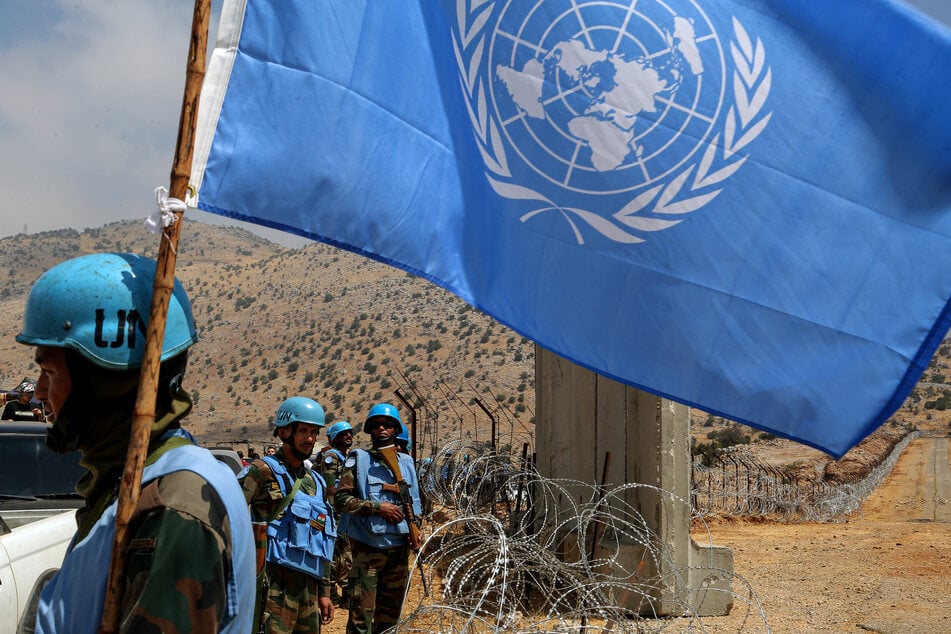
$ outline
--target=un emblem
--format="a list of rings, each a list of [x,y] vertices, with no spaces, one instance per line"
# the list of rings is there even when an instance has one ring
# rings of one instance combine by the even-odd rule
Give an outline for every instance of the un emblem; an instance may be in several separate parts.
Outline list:
[[[752,40],[742,25],[734,18],[732,38],[726,45],[698,3],[690,0],[540,0],[536,2],[468,0],[458,13],[454,41],[461,82],[489,183],[504,198],[527,201],[532,207],[519,218],[524,222],[544,213],[556,212],[568,222],[578,243],[583,245],[586,228],[621,243],[643,242],[645,233],[669,228],[714,199],[747,157],[740,152],[763,131],[771,116],[763,111],[772,81],[762,42]]]

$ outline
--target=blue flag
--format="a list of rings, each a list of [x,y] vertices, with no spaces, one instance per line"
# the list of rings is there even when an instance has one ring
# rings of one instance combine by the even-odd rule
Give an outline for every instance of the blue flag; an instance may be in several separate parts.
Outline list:
[[[890,0],[419,0],[228,1],[202,96],[193,178],[200,209],[323,241],[423,276],[553,352],[613,379],[824,450],[837,458],[882,424],[907,397],[951,323],[951,40],[949,30]]]

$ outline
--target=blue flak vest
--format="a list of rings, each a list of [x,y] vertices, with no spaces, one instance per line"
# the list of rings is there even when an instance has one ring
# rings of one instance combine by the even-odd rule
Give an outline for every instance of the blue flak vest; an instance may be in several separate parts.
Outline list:
[[[308,468],[307,473],[314,479],[317,489],[316,495],[310,495],[299,489],[283,512],[268,524],[266,560],[273,563],[320,578],[327,564],[332,560],[337,532],[336,521],[325,500],[325,484],[322,477]],[[287,497],[294,479],[281,462],[271,456],[266,456],[262,459],[267,463],[273,473],[283,495]]]
[[[330,448],[326,453],[336,455],[342,465],[346,461],[346,456],[342,452],[335,448]],[[332,486],[336,483],[332,483],[330,485]]]
[[[102,614],[114,538],[117,502],[112,502],[82,541],[70,543],[61,568],[41,592],[35,629],[36,634],[98,634]],[[198,474],[212,486],[225,506],[230,523],[232,543],[232,573],[227,582],[227,596],[224,613],[219,624],[219,633],[246,634],[251,631],[255,593],[255,561],[249,511],[243,494],[232,471],[205,449],[190,444],[172,448],[143,470],[142,486],[172,472],[187,470]],[[177,429],[168,431],[162,438],[163,442],[175,435],[194,441],[188,432]]]
[[[366,515],[342,514],[340,532],[378,549],[385,549],[406,544],[409,527],[405,518],[398,523],[393,523],[376,514]],[[351,458],[355,460],[354,495],[359,498],[379,502],[390,502],[399,506],[401,502],[397,493],[382,490],[382,484],[396,484],[395,476],[385,463],[375,458],[367,451],[360,449],[352,449],[348,456],[348,464]],[[401,473],[409,488],[414,512],[418,518],[422,515],[417,474],[411,456],[398,452]]]
[[[344,465],[347,457],[340,451],[334,448],[331,448],[326,451],[325,456],[322,461],[323,465],[330,465],[334,455],[342,466]],[[339,481],[338,477],[338,481],[325,483],[330,487],[336,487]],[[340,535],[344,534],[341,530],[342,523],[338,523],[338,534]]]

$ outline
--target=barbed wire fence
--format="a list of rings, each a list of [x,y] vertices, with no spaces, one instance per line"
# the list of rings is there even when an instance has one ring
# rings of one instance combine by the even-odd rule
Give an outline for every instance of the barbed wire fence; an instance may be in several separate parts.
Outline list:
[[[704,593],[726,593],[732,606],[729,631],[770,632],[764,609],[750,583],[729,569],[678,565],[669,536],[656,533],[631,501],[650,494],[669,507],[689,508],[695,535],[706,534],[709,545],[713,540],[705,519],[713,515],[779,515],[794,521],[834,521],[854,512],[891,471],[904,447],[922,433],[910,432],[866,477],[842,484],[805,482],[742,451],[726,451],[712,467],[696,462],[690,500],[684,500],[656,487],[634,483],[604,486],[574,480],[546,478],[537,473],[524,451],[521,458],[489,449],[482,443],[453,440],[419,464],[419,474],[428,534],[408,585],[405,605],[413,607],[398,623],[396,632],[502,632],[520,634],[547,632],[699,632],[717,630],[717,625],[696,612]],[[632,563],[631,548],[640,554]]]
[[[876,488],[891,470],[901,452],[910,440],[918,437],[921,432],[913,432],[894,446],[886,458],[882,460],[866,475],[856,475],[850,480],[835,482],[799,477],[793,471],[765,463],[755,457],[745,446],[736,445],[714,455],[696,456],[692,465],[690,503],[693,513],[703,518],[725,515],[740,516],[772,516],[788,521],[835,521],[855,512],[867,495]],[[440,448],[444,450],[454,443],[471,443],[470,454],[480,456],[489,450],[490,444],[508,454],[507,460],[517,461],[518,442],[522,443],[523,454],[522,463],[534,440],[533,430],[510,412],[503,401],[491,402],[491,409],[483,404],[472,385],[465,385],[475,396],[468,403],[464,395],[443,382],[434,383],[459,422],[450,426],[459,429],[459,441],[446,442],[445,435],[441,442],[437,431],[439,418],[432,394],[426,394],[401,371],[398,380],[412,395],[421,415],[421,428],[430,434],[422,441],[431,455]],[[493,422],[492,438],[481,443],[463,439],[461,430],[467,426],[475,429],[478,415],[472,403],[478,404]],[[496,434],[496,423],[505,423],[508,427],[508,442],[502,445],[503,431],[500,424]]]
[[[695,611],[704,593],[729,592],[742,632],[769,631],[763,609],[750,585],[731,571],[711,567],[678,565],[669,535],[656,534],[632,501],[643,495],[653,496],[669,507],[690,507],[688,502],[655,487],[633,483],[603,486],[572,480],[544,478],[526,459],[516,464],[509,455],[486,450],[484,445],[460,441],[448,443],[435,455],[420,462],[419,474],[429,535],[421,548],[404,604],[414,608],[398,624],[397,632],[660,632],[705,631],[703,618]],[[688,588],[688,579],[704,579],[697,587]]]
[[[413,412],[421,415],[422,438],[429,455],[418,462],[428,537],[420,550],[406,592],[406,611],[395,632],[503,632],[516,634],[542,632],[704,632],[718,629],[696,611],[706,593],[726,593],[731,607],[730,632],[770,632],[765,612],[750,583],[732,571],[712,566],[678,566],[670,536],[655,533],[632,501],[645,494],[690,512],[693,535],[707,535],[706,545],[714,546],[706,520],[716,515],[778,516],[790,521],[833,521],[852,513],[890,472],[903,448],[921,433],[908,434],[868,476],[839,484],[797,478],[794,473],[762,462],[739,446],[693,465],[689,501],[652,486],[635,483],[605,486],[578,481],[545,478],[535,471],[530,450],[535,435],[527,428],[520,458],[517,454],[516,426],[527,427],[498,400],[490,410],[476,395],[470,402],[448,385],[438,384],[458,423],[459,441],[440,438],[438,412],[431,395],[423,396],[416,383],[401,374],[401,388],[411,395]],[[491,439],[462,438],[464,422],[477,417],[474,403],[492,420]],[[502,429],[495,430],[498,422],[508,423],[509,441],[501,452]],[[451,404],[459,400],[466,413]],[[640,556],[632,563],[631,548]]]
[[[694,512],[701,517],[724,515],[757,516],[777,515],[786,520],[817,521],[826,522],[844,518],[858,510],[865,498],[876,489],[891,471],[901,453],[908,443],[922,435],[920,431],[912,431],[896,444],[885,458],[866,475],[841,483],[832,483],[799,478],[779,468],[763,463],[739,446],[715,456],[707,466],[700,460],[694,460],[692,472],[691,502]]]

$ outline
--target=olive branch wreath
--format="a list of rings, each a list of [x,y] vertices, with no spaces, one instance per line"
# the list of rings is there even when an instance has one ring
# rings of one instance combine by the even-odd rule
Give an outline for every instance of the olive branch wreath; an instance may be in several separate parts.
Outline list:
[[[573,216],[583,221],[607,238],[622,243],[639,243],[645,240],[628,231],[651,232],[668,228],[681,222],[682,218],[669,220],[644,216],[650,214],[675,217],[695,211],[710,202],[722,192],[722,187],[710,190],[736,172],[749,157],[737,154],[763,131],[771,118],[771,112],[760,115],[771,88],[771,68],[765,65],[765,49],[759,37],[754,43],[740,22],[734,17],[732,21],[735,39],[729,44],[734,65],[733,82],[734,105],[729,108],[722,133],[715,134],[698,162],[691,163],[667,182],[656,185],[637,195],[611,216],[616,223],[603,216],[583,209],[561,206],[533,189],[501,180],[512,177],[498,123],[489,113],[487,80],[480,73],[486,41],[487,27],[495,0],[459,0],[456,4],[457,30],[453,30],[453,48],[459,72],[459,81],[466,98],[467,110],[490,185],[500,195],[509,199],[538,201],[546,204],[521,215],[520,220],[524,222],[539,214],[550,211],[559,211],[572,229],[578,244],[584,244],[583,235]]]

